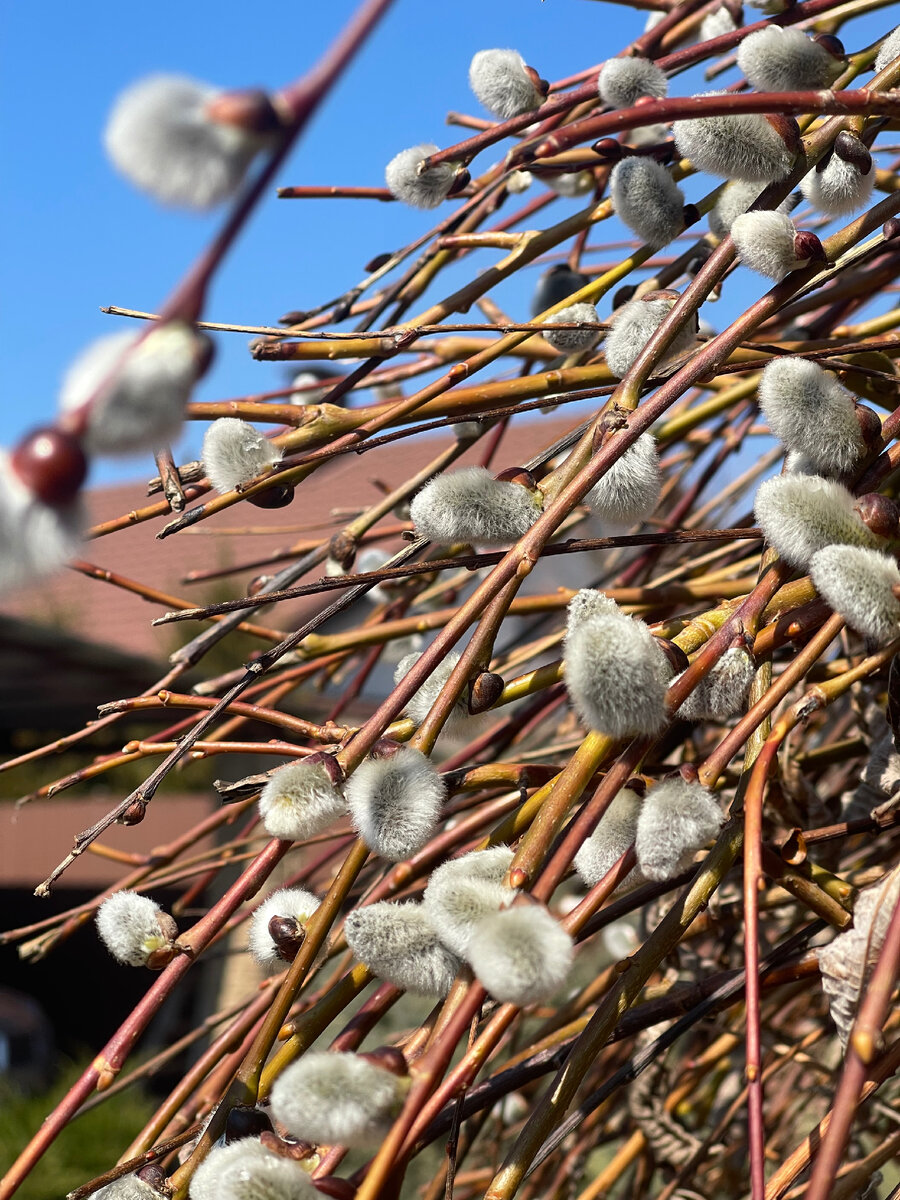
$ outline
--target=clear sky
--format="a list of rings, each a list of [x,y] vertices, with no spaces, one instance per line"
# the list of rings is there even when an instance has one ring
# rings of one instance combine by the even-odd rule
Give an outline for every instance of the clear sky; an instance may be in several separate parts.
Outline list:
[[[42,5],[14,4],[4,7],[0,93],[3,173],[0,190],[2,387],[0,442],[8,445],[26,429],[51,417],[65,366],[90,339],[121,327],[122,321],[99,312],[103,304],[154,310],[221,219],[162,209],[117,176],[104,157],[100,136],[110,104],[121,88],[150,71],[177,71],[223,86],[276,86],[301,75],[356,8],[355,0],[294,0],[281,6],[255,6],[230,1],[141,5],[50,0]],[[481,112],[467,85],[467,66],[475,50],[493,46],[516,47],[544,76],[553,80],[599,61],[642,30],[646,14],[584,0],[458,0],[450,6],[427,0],[398,0],[281,170],[278,184],[383,184],[384,163],[398,150],[423,140],[448,145],[465,134],[444,124],[447,109]],[[273,324],[283,312],[330,298],[357,281],[372,254],[399,246],[434,223],[434,214],[419,213],[400,205],[349,201],[279,201],[273,195],[259,210],[220,274],[208,304],[207,318],[246,324]],[[221,335],[217,363],[197,394],[204,400],[285,386],[286,368],[251,361],[242,335]],[[148,476],[147,463],[132,458],[94,466],[93,481]],[[196,425],[180,450],[189,458],[200,444]]]

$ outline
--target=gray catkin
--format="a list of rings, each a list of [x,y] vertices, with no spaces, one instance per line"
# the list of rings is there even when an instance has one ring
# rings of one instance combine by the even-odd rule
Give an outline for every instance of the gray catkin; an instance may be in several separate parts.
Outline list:
[[[624,452],[586,495],[584,501],[595,515],[613,528],[628,528],[650,517],[658,504],[661,487],[660,467],[655,438],[650,434],[643,434]]]
[[[784,178],[793,166],[796,155],[786,144],[781,136],[762,114],[726,114],[675,121],[673,127],[675,141],[679,154],[690,159],[696,168],[717,176],[765,185]],[[720,92],[711,92],[706,95],[720,95]]]
[[[743,710],[755,672],[754,660],[744,648],[731,646],[718,660],[677,710],[677,717],[688,720],[723,720]]]
[[[628,302],[616,311],[611,318],[611,327],[605,342],[605,353],[607,364],[613,375],[621,379],[626,375],[647,343],[669,314],[676,301],[665,296],[651,299],[638,298]],[[676,358],[695,344],[696,336],[693,326],[688,321],[678,332],[656,368],[657,373],[662,372]]]
[[[900,585],[900,571],[894,558],[875,550],[857,546],[831,545],[819,550],[810,561],[810,573],[816,590],[835,612],[840,614],[853,629],[881,647],[900,635],[900,603],[892,589]]]
[[[504,886],[503,881],[513,858],[513,851],[507,846],[496,846],[483,851],[476,851],[448,861],[434,870],[425,891],[423,902],[424,910],[442,942],[455,954],[464,957],[482,919],[510,903],[515,895],[515,890]]]
[[[477,52],[471,61],[469,72],[469,81],[474,93],[483,106],[496,116],[506,120],[538,108],[542,102],[543,96],[525,70],[526,65],[521,55],[517,51],[509,49],[490,49]]]
[[[595,344],[600,335],[600,331],[593,329],[561,329],[557,330],[545,330],[542,335],[553,347],[563,353],[569,353],[587,350]],[[600,320],[596,307],[591,303],[581,302],[569,306],[547,318],[546,324],[573,324],[578,323],[592,325],[596,325]]]
[[[428,841],[435,829],[446,793],[445,783],[428,758],[416,749],[404,747],[388,758],[366,759],[346,782],[345,793],[354,826],[370,850],[391,861],[402,861],[420,849]]]
[[[618,163],[611,173],[609,187],[613,207],[620,220],[646,243],[655,248],[663,247],[680,232],[684,224],[683,212],[684,198],[681,188],[675,183],[669,170],[650,157],[628,157]]]
[[[639,57],[619,57],[608,60],[600,70],[598,78],[598,91],[602,102],[614,108],[630,108],[643,96],[649,96],[655,99],[662,99],[667,95],[668,85],[665,73],[652,61]]]
[[[699,784],[686,781],[677,776],[659,783],[648,792],[638,818],[635,845],[639,868],[649,880],[668,880],[690,863],[694,854],[716,836],[725,818],[713,795]]]
[[[842,69],[840,61],[823,46],[798,29],[770,25],[747,35],[742,41],[737,52],[738,66],[752,86],[760,91],[778,91],[809,90],[826,87],[835,79]]]
[[[800,265],[794,252],[795,226],[788,215],[768,210],[755,210],[736,216],[731,227],[731,233],[737,253],[742,263],[750,269],[778,282]]]
[[[393,157],[385,168],[385,178],[387,186],[395,198],[413,207],[424,209],[434,209],[445,199],[453,183],[456,173],[455,164],[442,163],[420,173],[417,166],[426,158],[438,152],[438,145],[430,143],[423,143],[403,150]]]
[[[537,904],[500,910],[486,917],[479,923],[467,953],[468,962],[479,981],[496,1000],[521,1006],[538,1003],[549,998],[565,981],[573,960],[573,941],[547,910]]]
[[[865,173],[856,164],[844,160],[837,153],[833,153],[822,170],[815,168],[804,177],[800,185],[803,196],[810,204],[828,216],[848,215],[869,202],[875,185],[876,173],[874,165]]]
[[[423,488],[412,500],[410,513],[418,535],[446,544],[458,541],[494,545],[509,544],[524,535],[541,513],[541,500],[529,490],[517,483],[495,480],[489,471],[481,467],[469,467],[438,476]]]
[[[730,233],[734,220],[749,209],[765,189],[760,183],[752,182],[734,181],[725,185],[708,216],[710,230],[717,238],[722,239]],[[786,198],[774,211],[789,213],[794,206],[795,200],[793,195]]]
[[[768,542],[791,567],[807,569],[812,556],[824,547],[835,544],[855,545],[876,548],[884,541],[869,530],[854,510],[854,498],[848,490],[838,483],[815,476],[799,474],[785,474],[765,481],[758,489],[754,505],[756,518]]]
[[[347,916],[344,929],[348,944],[356,957],[376,976],[414,994],[439,997],[446,995],[461,965],[460,961],[441,941],[422,904],[413,902],[394,902],[384,901],[358,908]]]
[[[852,470],[865,457],[866,449],[859,423],[856,418],[854,398],[835,376],[812,361],[792,356],[783,356],[771,360],[763,370],[758,389],[760,407],[774,433],[788,449],[802,455],[805,464],[817,473],[842,475]]]
[[[612,801],[591,836],[583,842],[573,860],[573,865],[579,877],[586,887],[591,888],[605,876],[621,856],[635,841],[638,817],[642,802],[640,797],[631,789],[623,788]],[[617,893],[627,891],[641,885],[645,881],[638,867],[634,867],[617,889]]]

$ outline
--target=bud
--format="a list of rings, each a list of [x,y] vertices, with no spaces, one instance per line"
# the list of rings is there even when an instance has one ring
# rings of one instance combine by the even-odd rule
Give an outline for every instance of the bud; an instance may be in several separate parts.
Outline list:
[[[856,135],[842,130],[834,141],[833,153],[819,162],[814,170],[808,173],[801,182],[801,191],[808,202],[828,216],[846,215],[867,204],[872,194],[876,176],[870,151]]]
[[[595,515],[611,528],[626,529],[644,521],[651,516],[658,502],[661,488],[660,469],[655,439],[650,433],[642,435],[624,452],[586,495],[584,501]]]
[[[706,14],[700,24],[698,36],[698,41],[703,42],[723,35],[732,32],[738,27],[728,5],[724,5]]]
[[[579,877],[586,887],[591,888],[605,876],[624,852],[634,844],[638,817],[642,802],[637,793],[624,787],[611,802],[592,835],[584,841],[575,856],[573,865]],[[616,890],[617,895],[641,885],[645,881],[639,869],[634,868]]]
[[[755,662],[744,647],[731,647],[716,661],[711,669],[677,710],[676,716],[681,719],[694,721],[707,720],[722,721],[743,711],[755,672]]]
[[[552,331],[545,330],[543,335],[550,345],[562,353],[569,353],[588,350],[599,340],[600,331],[594,328]],[[600,319],[596,308],[592,303],[582,302],[567,307],[547,318],[547,324],[572,324],[579,323],[589,325],[596,325]]]
[[[423,488],[412,500],[410,511],[417,535],[440,543],[471,542],[489,545],[501,545],[516,541],[525,534],[542,512],[541,496],[518,484],[495,480],[487,469],[480,467],[469,467],[438,476]]]
[[[10,454],[0,449],[0,594],[36,580],[61,566],[78,552],[86,516],[77,496],[85,464],[75,441],[52,430],[39,430],[27,436]],[[48,501],[41,500],[41,494],[49,497]]]
[[[347,811],[347,805],[338,783],[333,778],[325,761],[307,761],[292,762],[276,771],[269,778],[260,795],[259,810],[265,829],[270,836],[285,840],[303,841],[327,829]]]
[[[879,646],[884,646],[900,634],[900,603],[893,589],[900,586],[900,570],[892,557],[874,550],[860,547],[833,545],[816,552],[810,563],[810,571],[815,588],[835,613],[839,613],[853,629]]]
[[[258,1139],[248,1137],[224,1146],[214,1147],[195,1172],[190,1184],[190,1200],[317,1200],[318,1193],[308,1173],[301,1164],[292,1158],[278,1154],[264,1146]]]
[[[900,24],[884,39],[880,47],[874,63],[874,71],[880,72],[886,69],[900,54]]]
[[[335,372],[316,367],[306,367],[293,377],[292,386],[300,390],[292,392],[288,399],[289,403],[296,406],[320,405],[341,377]],[[339,405],[343,403],[344,398],[340,398],[335,402]],[[316,388],[316,384],[322,384]]]
[[[569,627],[564,645],[564,677],[569,696],[578,715],[587,726],[617,739],[643,734],[656,734],[665,724],[664,696],[673,672],[665,656],[645,623],[616,609],[590,616]]]
[[[232,196],[238,190],[255,155],[271,141],[271,116],[265,112],[266,130],[247,128],[234,123],[238,106],[230,94],[186,77],[154,75],[134,83],[117,98],[104,133],[105,148],[115,167],[133,184],[162,203],[199,210],[210,209]],[[215,119],[218,111],[230,119],[223,121]],[[245,103],[244,122],[250,117]]]
[[[533,176],[529,171],[520,169],[510,172],[505,181],[507,191],[512,195],[518,195],[527,191],[533,181]]]
[[[467,956],[474,973],[486,990],[498,1001],[522,1007],[549,999],[565,981],[574,957],[572,939],[545,908],[535,903],[503,909],[484,918],[477,925]]]
[[[760,91],[775,91],[810,90],[827,87],[838,77],[844,68],[846,62],[841,44],[828,46],[809,37],[798,29],[770,25],[747,35],[740,44],[737,54],[738,66],[752,86]]]
[[[422,904],[410,901],[397,903],[385,901],[357,908],[347,916],[344,928],[347,942],[354,954],[374,975],[416,995],[442,997],[447,994],[460,967],[460,960],[443,945]]]
[[[711,793],[696,782],[689,782],[678,775],[661,781],[648,792],[638,818],[635,845],[639,868],[648,879],[659,881],[669,879],[690,864],[695,853],[716,836],[724,820],[719,804]]]
[[[760,485],[755,499],[755,514],[767,540],[790,566],[806,570],[813,555],[824,547],[836,544],[853,545],[875,548],[883,543],[865,525],[854,508],[855,498],[841,484],[823,479],[815,475],[789,474],[769,479]]]
[[[555,175],[543,175],[539,177],[542,182],[559,195],[566,198],[576,198],[587,194],[594,190],[595,182],[593,173],[587,170],[576,172],[563,173]]]
[[[456,955],[463,958],[467,955],[480,920],[510,904],[517,893],[503,883],[513,859],[513,852],[508,846],[500,845],[485,850],[472,852],[446,862],[433,871],[423,898],[423,909],[441,942]]]
[[[616,602],[604,593],[593,589],[580,589],[571,599],[567,607],[567,632],[565,636],[569,637],[579,624],[595,616],[609,613],[618,614],[620,610]]]
[[[169,1191],[163,1192],[156,1189],[149,1180],[142,1178],[137,1174],[129,1174],[120,1177],[90,1194],[87,1200],[161,1200],[169,1195]]]
[[[521,55],[516,51],[507,49],[479,50],[471,60],[469,71],[469,82],[473,92],[483,106],[502,120],[507,120],[538,108],[548,93],[547,81],[540,80],[534,71],[526,65]]]
[[[763,192],[765,186],[758,183],[735,181],[725,185],[708,217],[710,231],[721,240],[730,233],[734,221],[738,216],[747,211]],[[795,207],[797,197],[791,194],[774,211],[787,214]]]
[[[111,894],[100,906],[95,919],[99,935],[113,957],[123,964],[134,966],[149,966],[151,958],[160,951],[170,951],[177,934],[177,927],[172,917],[150,898],[132,891],[124,890]]]
[[[784,356],[771,360],[763,371],[758,390],[760,407],[774,433],[787,448],[802,455],[815,474],[842,475],[851,471],[864,459],[866,448],[852,394],[843,387],[832,373],[826,371],[816,363],[802,358]]]
[[[418,726],[422,724],[455,666],[459,662],[460,654],[451,652],[444,657],[422,685],[407,702],[404,711]],[[467,688],[455,703],[445,727],[447,729],[458,727],[469,718]],[[394,683],[398,684],[409,672],[422,655],[420,651],[405,656],[398,664],[394,672]]]
[[[274,892],[254,910],[250,923],[249,948],[254,960],[270,974],[276,973],[293,960],[303,941],[305,927],[320,903],[319,899],[311,893],[301,888],[283,888]]]
[[[454,182],[457,166],[452,163],[442,163],[423,171],[419,170],[421,162],[426,158],[438,152],[438,145],[427,143],[414,146],[400,152],[388,163],[385,173],[387,187],[395,198],[413,207],[424,209],[436,208],[447,196]]]
[[[499,674],[485,670],[481,672],[470,682],[468,710],[470,714],[477,715],[490,710],[499,699],[504,689],[504,680]]]
[[[264,1132],[272,1132],[272,1126],[271,1121],[266,1113],[257,1108],[246,1105],[237,1105],[228,1111],[225,1121],[225,1126],[223,1135],[225,1144],[230,1144],[246,1138],[257,1138]]]
[[[605,342],[606,363],[613,375],[622,378],[626,375],[644,347],[666,318],[678,299],[678,293],[665,291],[640,297],[625,304],[612,315],[610,331]],[[662,373],[672,361],[694,345],[696,340],[696,323],[687,322],[678,332],[655,370],[656,374]]]
[[[236,418],[219,418],[209,426],[204,437],[202,449],[202,459],[205,471],[213,487],[222,494],[253,481],[281,459],[281,450],[262,435],[249,423]]]
[[[795,121],[790,119],[772,124],[764,114],[724,114],[676,121],[673,126],[675,142],[680,154],[690,159],[695,167],[716,176],[763,184],[768,184],[784,178],[792,168],[799,149],[799,131]],[[707,95],[721,95],[721,92],[711,92]]]
[[[427,757],[418,750],[404,747],[388,758],[369,758],[349,777],[345,789],[353,824],[362,839],[373,852],[390,861],[400,862],[420,850],[432,835],[439,819],[446,792],[444,781]]]
[[[880,538],[897,539],[900,534],[900,509],[895,501],[878,493],[867,493],[856,500],[855,511],[868,529]]]
[[[275,1081],[271,1093],[272,1114],[295,1136],[316,1145],[336,1145],[371,1148],[383,1138],[399,1113],[410,1082],[354,1053],[311,1051],[285,1069]]]
[[[206,105],[205,111],[207,118],[217,124],[232,126],[249,134],[263,135],[277,132],[281,126],[281,122],[268,94],[260,89],[247,88],[220,93]]]
[[[684,225],[684,196],[681,188],[676,185],[667,169],[652,158],[635,157],[625,159],[614,168],[610,178],[610,195],[615,212],[623,223],[649,245],[657,248],[665,245],[680,232]]]
[[[598,92],[603,103],[613,108],[632,108],[640,97],[647,96],[662,100],[667,94],[668,87],[666,75],[653,61],[638,57],[618,57],[609,59],[600,70],[598,78]]]

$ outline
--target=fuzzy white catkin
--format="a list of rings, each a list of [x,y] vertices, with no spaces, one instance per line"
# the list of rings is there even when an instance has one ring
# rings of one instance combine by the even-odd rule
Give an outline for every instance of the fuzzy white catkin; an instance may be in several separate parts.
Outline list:
[[[347,805],[341,790],[332,781],[325,767],[318,763],[306,763],[301,761],[289,764],[274,772],[269,778],[260,795],[259,812],[266,830],[271,836],[284,840],[305,840],[325,830],[347,811]]]
[[[900,55],[900,24],[883,40],[874,63],[874,69],[877,73],[882,71]]]
[[[141,1179],[136,1175],[132,1174],[120,1177],[90,1194],[87,1200],[162,1200],[161,1194],[147,1182]]]
[[[88,415],[84,444],[89,454],[116,455],[158,448],[177,438],[183,423],[185,406],[196,378],[200,355],[201,341],[185,323],[174,322],[152,330],[143,340],[129,332],[116,333],[93,341],[74,361],[65,375],[60,394],[60,408],[64,413],[76,410],[95,397]],[[118,369],[124,354],[130,350],[129,355]]]
[[[345,791],[354,827],[369,848],[382,857],[395,862],[404,860],[425,845],[435,829],[446,793],[445,783],[429,759],[417,749],[404,747],[388,758],[366,760],[348,779]]]
[[[677,717],[687,720],[723,720],[743,710],[755,672],[755,663],[746,650],[740,647],[730,647],[719,659],[677,710]]]
[[[57,569],[79,552],[87,517],[79,499],[59,506],[44,504],[19,478],[12,466],[7,452],[0,449],[0,595],[41,578]]]
[[[766,210],[755,210],[740,215],[733,220],[731,231],[737,253],[742,263],[751,270],[778,282],[799,265],[794,251],[795,227],[790,217],[782,213]]]
[[[613,207],[620,220],[646,243],[655,248],[664,246],[681,231],[684,224],[683,212],[684,198],[682,190],[675,183],[668,169],[650,157],[628,157],[619,162],[611,172],[609,188]]]
[[[570,700],[579,716],[588,727],[617,739],[658,732],[665,723],[664,699],[673,670],[657,641],[643,622],[618,611],[609,611],[581,621],[568,631],[565,643],[564,677]]]
[[[751,182],[735,181],[725,185],[708,216],[710,230],[717,238],[722,239],[730,233],[733,222],[738,216],[747,211],[765,190],[762,184]],[[794,206],[794,196],[789,196],[776,208],[777,212],[789,213]]]
[[[385,178],[387,186],[395,198],[413,207],[424,209],[434,209],[445,199],[453,183],[456,173],[456,165],[451,163],[441,163],[419,174],[418,167],[422,160],[438,152],[439,146],[431,143],[423,143],[403,150],[390,160],[385,169]]]
[[[214,207],[234,194],[240,186],[256,153],[266,144],[266,139],[231,125],[214,122],[206,115],[207,106],[221,94],[220,90],[187,77],[154,74],[131,85],[117,98],[105,128],[104,145],[115,168],[137,187],[162,203],[201,211]]]
[[[758,388],[759,405],[773,432],[788,449],[799,452],[816,471],[825,474],[844,474],[853,469],[865,456],[866,448],[855,410],[854,397],[836,378],[813,361],[791,356],[783,356],[771,360],[763,371]]]
[[[876,179],[876,171],[874,165],[865,173],[855,164],[844,160],[837,153],[833,153],[822,170],[815,168],[805,175],[800,185],[804,198],[819,211],[829,216],[847,215],[867,204],[872,194]]]
[[[227,492],[254,479],[281,459],[281,450],[261,434],[249,423],[237,418],[221,418],[212,422],[205,433],[202,448],[202,459],[205,471],[214,488],[221,493]]]
[[[827,87],[841,73],[842,63],[824,47],[797,29],[769,25],[746,36],[738,47],[737,64],[751,85],[759,91],[778,91],[809,90]]]
[[[295,1136],[315,1144],[371,1147],[387,1132],[400,1109],[408,1087],[408,1081],[352,1053],[340,1052],[312,1051],[285,1069],[275,1081],[271,1093],[272,1114]]]
[[[504,886],[503,880],[513,859],[513,851],[504,845],[470,853],[444,863],[433,871],[423,898],[424,911],[443,944],[456,955],[463,957],[467,954],[479,923],[483,918],[509,904],[515,896],[515,890]]]
[[[297,373],[291,382],[295,388],[302,389],[291,393],[288,399],[289,403],[296,406],[319,405],[334,385],[334,382],[326,383],[318,387],[307,386],[321,382],[320,377],[309,371],[305,370]]]
[[[662,100],[667,95],[668,85],[665,73],[653,61],[638,57],[622,57],[609,59],[600,70],[598,78],[598,91],[602,102],[614,108],[631,108],[643,95]]]
[[[539,177],[540,181],[562,197],[575,198],[586,194],[592,191],[595,185],[595,180],[591,171],[584,171],[564,173]]]
[[[526,71],[524,59],[517,51],[509,49],[479,50],[472,58],[469,70],[469,82],[473,92],[483,106],[503,121],[539,108],[544,98]]]
[[[690,863],[694,854],[716,836],[725,818],[714,796],[700,784],[673,777],[659,783],[648,792],[638,818],[635,845],[639,868],[648,879],[659,881],[669,879]]]
[[[197,1169],[190,1183],[190,1200],[317,1200],[321,1195],[315,1187],[308,1172],[296,1160],[282,1156],[266,1148],[256,1138],[243,1138],[228,1145],[215,1147]]]
[[[113,957],[124,964],[134,966],[145,966],[153,953],[171,944],[176,932],[174,921],[150,898],[133,891],[123,890],[114,893],[101,903],[95,919],[99,936]]]
[[[413,902],[394,902],[384,901],[358,908],[347,916],[344,929],[348,945],[356,957],[376,976],[414,994],[437,997],[446,995],[461,965],[460,961],[441,941],[422,904]]]
[[[572,597],[567,606],[567,637],[583,621],[595,616],[607,613],[619,613],[618,604],[604,593],[593,589],[581,589]]]
[[[451,652],[444,657],[424,683],[413,695],[407,703],[404,710],[409,717],[418,725],[422,723],[433,705],[460,657],[458,653]],[[469,716],[467,700],[467,688],[463,692],[454,705],[445,727],[450,728],[457,726]],[[398,663],[394,673],[395,684],[405,677],[421,657],[421,651],[406,656]]]
[[[563,353],[568,353],[586,350],[595,344],[601,334],[597,329],[567,330],[545,330],[543,336],[553,347]],[[581,302],[569,306],[547,318],[546,324],[569,323],[597,324],[600,319],[596,308],[592,303]]]
[[[638,817],[642,802],[640,797],[632,790],[624,788],[617,795],[601,818],[594,832],[582,844],[574,858],[573,865],[579,877],[586,887],[591,888],[605,876],[621,856],[635,841]],[[641,872],[635,867],[615,891],[620,892],[630,890],[644,882]]]
[[[717,176],[765,185],[784,178],[791,170],[795,157],[781,136],[762,114],[725,114],[675,121],[673,127],[675,143],[680,155],[689,158],[696,168]],[[706,95],[718,95],[723,93],[711,92]]]
[[[286,962],[279,955],[277,946],[268,930],[269,922],[276,916],[296,921],[300,931],[304,929],[309,919],[319,906],[320,901],[316,896],[302,888],[282,888],[271,894],[263,903],[258,906],[251,917],[249,931],[249,950],[255,961],[269,973],[275,973],[284,968]]]
[[[854,498],[848,490],[838,483],[815,476],[799,474],[785,474],[765,481],[758,489],[754,505],[756,518],[768,542],[791,567],[806,569],[815,552],[834,544],[856,545],[876,548],[884,542],[868,529],[854,510]]]
[[[886,645],[900,634],[900,602],[891,590],[900,584],[900,570],[892,557],[874,550],[855,546],[830,545],[817,552],[810,561],[810,573],[816,590],[835,612],[840,614],[853,629],[879,645]]]
[[[851,928],[840,934],[828,945],[817,950],[823,990],[828,998],[831,1015],[836,1024],[842,1047],[845,1049],[863,990],[879,957],[890,920],[900,892],[900,871],[895,870],[878,883],[861,891],[855,903]]]
[[[668,315],[675,303],[674,299],[659,297],[653,299],[635,298],[615,311],[610,319],[611,327],[605,342],[605,353],[607,364],[612,374],[621,379],[625,376],[647,343]],[[655,369],[658,374],[682,353],[695,344],[696,336],[693,326],[688,322],[677,334]]]
[[[703,42],[733,31],[738,27],[733,17],[727,7],[723,5],[706,15],[700,23],[698,41]]]
[[[438,476],[417,493],[411,502],[410,513],[417,535],[445,544],[461,541],[490,545],[501,545],[513,542],[525,534],[541,513],[541,501],[530,490],[517,483],[495,480],[489,471],[482,467],[469,467]]]
[[[573,941],[547,910],[536,904],[500,910],[484,918],[478,925],[469,946],[467,957],[474,974],[490,994],[498,1001],[523,1006],[546,1000],[565,982],[573,960]]]
[[[513,195],[523,194],[531,185],[534,179],[530,171],[520,169],[511,172],[506,178],[506,187],[508,192]]]
[[[643,434],[624,452],[586,495],[584,501],[595,515],[608,525],[615,528],[628,528],[647,519],[654,511],[658,502],[661,488],[660,468],[655,439],[651,434]]]

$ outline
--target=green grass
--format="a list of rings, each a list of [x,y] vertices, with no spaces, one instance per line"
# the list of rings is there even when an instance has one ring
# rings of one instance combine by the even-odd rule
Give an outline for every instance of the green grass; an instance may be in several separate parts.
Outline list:
[[[60,1135],[16,1194],[16,1200],[61,1200],[69,1191],[112,1167],[117,1158],[143,1126],[156,1107],[153,1102],[135,1088],[128,1090],[71,1123]],[[51,1111],[82,1072],[84,1066],[71,1063],[63,1069],[57,1082],[44,1094],[25,1097],[4,1080],[0,1080],[0,1175],[6,1171]]]

